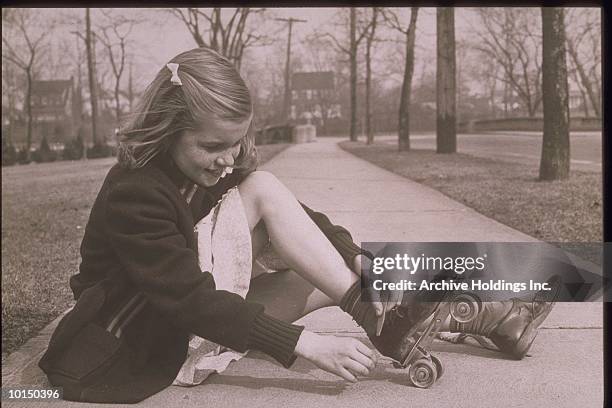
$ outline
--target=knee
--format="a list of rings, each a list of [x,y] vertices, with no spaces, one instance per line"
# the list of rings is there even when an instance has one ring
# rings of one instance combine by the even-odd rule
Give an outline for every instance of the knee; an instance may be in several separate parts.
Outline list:
[[[277,207],[279,198],[285,195],[288,191],[276,176],[270,172],[257,170],[251,173],[245,178],[239,186],[240,191],[243,198],[250,199],[262,213],[272,210]]]

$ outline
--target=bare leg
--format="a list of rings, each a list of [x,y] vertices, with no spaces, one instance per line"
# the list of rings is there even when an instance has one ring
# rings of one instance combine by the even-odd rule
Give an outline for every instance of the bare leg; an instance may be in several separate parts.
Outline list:
[[[247,300],[265,305],[267,314],[286,322],[293,322],[313,311],[324,307],[333,306],[335,302],[305,279],[292,270],[268,274],[254,275],[250,287]],[[263,221],[259,221],[252,234],[253,260],[258,256],[268,243],[269,238]]]
[[[278,319],[291,323],[308,314],[318,309],[335,305],[334,301],[292,270],[269,274],[265,274],[256,278],[251,282],[251,286],[247,297],[248,301],[259,303],[265,306],[266,313]]]
[[[257,171],[250,174],[239,186],[251,234],[262,219],[273,246],[281,258],[300,276],[309,282],[338,304],[345,293],[360,278],[348,268],[340,255],[302,208],[291,192],[271,173]]]
[[[266,304],[266,311],[276,317],[291,322],[308,312],[329,303],[338,304],[344,295],[359,278],[346,265],[337,251],[305,212],[291,193],[271,173],[253,172],[240,184],[239,188],[252,237],[258,225],[262,220],[273,247],[285,264],[295,271],[282,274],[263,275],[253,280],[248,298]],[[318,367],[355,383],[358,375],[368,375],[375,365],[376,356],[372,350],[356,339],[322,336],[304,329],[295,346],[294,355],[307,359]],[[258,242],[253,242],[254,249],[258,246]]]

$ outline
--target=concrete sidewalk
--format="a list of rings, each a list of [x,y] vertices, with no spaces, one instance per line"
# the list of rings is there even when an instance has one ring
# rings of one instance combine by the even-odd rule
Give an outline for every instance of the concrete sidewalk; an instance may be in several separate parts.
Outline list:
[[[445,374],[431,389],[423,390],[408,386],[407,371],[394,369],[390,363],[383,360],[370,377],[350,386],[299,358],[291,370],[285,370],[261,353],[253,352],[220,375],[211,376],[204,385],[191,388],[171,387],[139,404],[144,407],[273,407],[385,407],[389,406],[456,407],[600,407],[603,403],[603,360],[602,303],[563,303],[557,305],[545,323],[530,351],[532,356],[520,361],[507,360],[495,352],[472,346],[436,342],[433,348],[445,367]],[[334,139],[319,139],[319,142],[292,146],[262,167],[274,173],[306,204],[329,215],[333,222],[348,227],[356,241],[534,241],[534,239],[475,212],[438,192],[376,167],[341,150]],[[36,365],[57,320],[18,351],[9,356],[3,367],[2,386],[10,384],[44,386],[47,381]],[[353,336],[368,342],[362,331],[339,308],[326,308],[313,313],[300,321],[310,330],[344,336]],[[59,405],[28,402],[27,406]],[[62,403],[61,406],[78,407],[84,404]],[[25,406],[25,403],[12,403],[7,406]]]

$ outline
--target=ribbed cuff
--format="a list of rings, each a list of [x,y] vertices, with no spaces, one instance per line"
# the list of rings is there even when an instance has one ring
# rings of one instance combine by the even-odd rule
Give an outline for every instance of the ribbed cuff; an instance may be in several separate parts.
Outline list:
[[[296,359],[294,352],[297,342],[305,326],[295,325],[281,321],[262,312],[255,318],[248,342],[248,348],[261,351],[269,355],[274,358],[286,368],[290,367]]]
[[[353,259],[358,255],[364,253],[360,247],[354,243],[350,234],[346,232],[343,232],[335,234],[333,244],[344,260],[346,264],[352,267]]]

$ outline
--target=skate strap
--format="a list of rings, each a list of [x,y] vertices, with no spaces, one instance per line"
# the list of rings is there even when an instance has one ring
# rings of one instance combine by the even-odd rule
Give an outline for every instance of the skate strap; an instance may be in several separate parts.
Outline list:
[[[457,333],[439,332],[436,336],[438,339],[455,344],[460,344],[465,343],[467,338],[472,338],[482,347],[489,350],[496,351],[501,351],[496,346],[489,341],[486,337],[478,335],[463,333]]]

